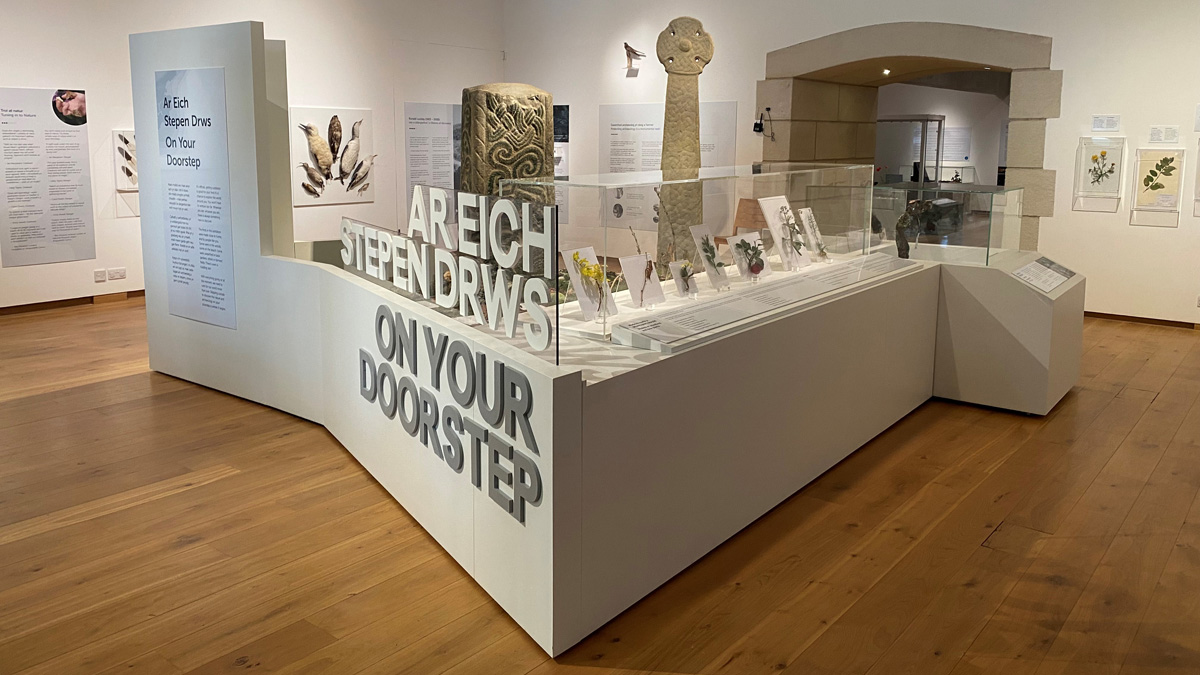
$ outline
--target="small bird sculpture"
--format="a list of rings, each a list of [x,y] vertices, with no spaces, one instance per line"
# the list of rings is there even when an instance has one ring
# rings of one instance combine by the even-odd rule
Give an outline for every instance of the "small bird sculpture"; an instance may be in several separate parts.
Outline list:
[[[378,155],[370,155],[357,165],[350,176],[350,182],[346,189],[350,191],[354,190],[366,181],[373,166],[374,159]]]
[[[328,142],[333,160],[336,161],[338,156],[341,145],[342,133],[342,126],[338,116],[334,115],[330,120],[327,134]]]
[[[643,59],[646,55],[644,53],[634,48],[625,41],[624,45],[627,61],[626,69],[630,69],[634,68],[633,61]]]
[[[331,169],[333,162],[333,156],[327,141],[320,134],[317,128],[310,124],[302,124],[298,126],[305,134],[309,150],[316,162],[316,165],[326,179],[332,178]]]
[[[324,189],[325,185],[325,181],[324,178],[318,169],[305,162],[303,162],[297,166],[304,169],[308,181],[312,183],[313,186]]]
[[[361,130],[362,120],[359,120],[352,125],[351,134],[351,138],[347,143],[342,155],[339,168],[340,172],[338,179],[341,183],[345,184],[345,180],[353,171],[358,163],[361,139],[360,134]]]

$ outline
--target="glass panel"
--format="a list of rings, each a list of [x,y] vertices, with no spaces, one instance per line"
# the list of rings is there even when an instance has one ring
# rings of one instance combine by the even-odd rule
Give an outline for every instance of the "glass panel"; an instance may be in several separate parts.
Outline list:
[[[953,183],[926,185],[913,183],[876,186],[874,193],[874,226],[880,230],[884,240],[874,248],[894,255],[920,260],[987,265],[990,258],[1000,251],[1018,249],[1023,190],[991,186],[975,186]]]
[[[791,269],[795,250],[805,250],[812,261],[830,261],[864,254],[880,237],[871,238],[871,203],[873,167],[866,165],[765,163],[748,166],[701,169],[692,179],[667,178],[660,172],[649,172],[501,181],[500,195],[528,194],[532,187],[555,188],[559,204],[556,241],[560,273],[556,287],[558,327],[563,336],[611,341],[613,325],[666,308],[672,308]],[[782,205],[793,218],[791,230],[767,222],[767,209],[775,216]],[[735,255],[738,241],[762,264],[754,265]],[[691,269],[688,283],[676,279],[672,272]],[[814,238],[801,225],[801,214],[808,214]],[[739,261],[745,270],[759,269],[751,278],[738,272]],[[768,209],[759,200],[777,199]]]

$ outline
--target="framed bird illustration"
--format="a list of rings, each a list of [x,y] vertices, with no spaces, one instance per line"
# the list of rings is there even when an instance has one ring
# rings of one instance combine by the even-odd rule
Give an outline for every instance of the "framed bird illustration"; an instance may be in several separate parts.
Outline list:
[[[132,130],[113,130],[113,153],[116,191],[121,192],[138,192],[138,167],[136,137]]]
[[[374,146],[371,110],[365,109],[318,108],[292,107],[290,111],[292,205],[296,207],[374,202],[374,175],[380,162]]]

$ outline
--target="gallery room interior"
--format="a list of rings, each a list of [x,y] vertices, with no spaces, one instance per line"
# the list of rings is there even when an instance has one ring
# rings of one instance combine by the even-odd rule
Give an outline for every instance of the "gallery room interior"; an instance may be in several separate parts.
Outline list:
[[[735,674],[1157,675],[1200,673],[1200,218],[1200,72],[1193,73],[1200,6],[1153,7],[1115,0],[896,3],[753,0],[747,3],[517,0],[154,3],[0,3],[0,467],[0,675],[282,673],[666,675]]]

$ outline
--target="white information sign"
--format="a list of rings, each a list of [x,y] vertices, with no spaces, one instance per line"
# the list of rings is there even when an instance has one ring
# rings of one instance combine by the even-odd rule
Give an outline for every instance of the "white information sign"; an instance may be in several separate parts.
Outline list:
[[[972,141],[972,127],[947,127],[944,132],[942,159],[947,162],[962,162],[969,161]],[[927,159],[931,162],[936,161],[937,155],[937,127],[931,126],[927,133],[926,145]],[[919,127],[914,129],[912,155],[914,159],[919,157],[921,140]]]
[[[158,158],[161,163],[163,216],[167,249],[168,311],[174,315],[236,330],[236,315],[225,79],[222,67],[155,72],[158,113]]]
[[[1042,257],[1014,271],[1013,275],[1045,293],[1049,293],[1075,275],[1075,272],[1044,257]]]
[[[412,195],[414,187],[418,185],[442,188],[452,192],[458,189],[461,167],[461,104],[404,102],[404,126],[406,154],[406,195]],[[452,208],[449,213],[456,214],[456,209]]]
[[[1092,132],[1112,133],[1119,132],[1121,125],[1121,116],[1112,114],[1097,114],[1092,116],[1092,123],[1091,128]]]
[[[85,93],[81,90],[28,89],[0,88],[0,263],[5,267],[54,263],[96,258]]]
[[[776,282],[747,286],[705,302],[689,305],[641,319],[623,322],[613,327],[614,336],[627,332],[666,346],[673,345],[761,314],[772,312],[857,283],[920,264],[881,253],[830,267],[811,268],[794,275],[789,275]]]
[[[1180,126],[1151,126],[1148,143],[1177,144],[1179,141]]]
[[[660,170],[664,117],[664,103],[618,104],[601,105],[599,112],[600,134],[600,173],[622,173]],[[737,102],[733,101],[721,102],[701,102],[699,118],[702,167],[732,166],[736,164]]]

